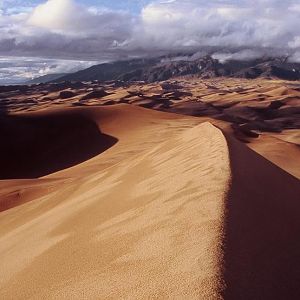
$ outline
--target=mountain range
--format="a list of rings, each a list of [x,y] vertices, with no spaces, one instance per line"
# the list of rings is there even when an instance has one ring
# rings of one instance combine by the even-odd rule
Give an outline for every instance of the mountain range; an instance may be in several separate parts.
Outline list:
[[[53,74],[49,74],[41,76],[34,78],[27,82],[25,83],[30,84],[34,84],[45,83],[53,81],[58,79],[67,75],[67,73],[55,73]]]
[[[276,78],[286,80],[300,80],[300,63],[290,63],[286,57],[282,58],[272,58],[266,57],[248,61],[228,60],[223,62],[210,56],[205,56],[194,60],[187,56],[183,58],[167,58],[136,59],[99,64],[77,72],[68,74],[53,74],[37,78],[29,82],[30,84],[37,83],[53,82],[74,81],[103,81],[118,80],[127,82],[138,81],[143,81],[148,83],[167,80],[175,77],[190,76],[194,76],[202,78],[227,77],[232,77],[252,79],[259,78]]]

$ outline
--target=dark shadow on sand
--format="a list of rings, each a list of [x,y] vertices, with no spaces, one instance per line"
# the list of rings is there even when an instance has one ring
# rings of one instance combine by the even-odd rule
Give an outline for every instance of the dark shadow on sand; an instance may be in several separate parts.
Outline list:
[[[223,298],[232,300],[237,299],[250,300],[287,299],[300,299],[300,181],[282,170],[231,137],[226,135],[230,152],[232,175],[231,189],[227,201],[226,237],[224,246],[225,254],[224,277],[226,285]]]
[[[118,140],[114,137],[105,134],[100,131],[96,123],[88,117],[80,112],[73,111],[69,112],[23,115],[0,115],[0,137],[1,141],[0,150],[0,179],[25,179],[41,177],[76,165],[98,155],[116,144]]]

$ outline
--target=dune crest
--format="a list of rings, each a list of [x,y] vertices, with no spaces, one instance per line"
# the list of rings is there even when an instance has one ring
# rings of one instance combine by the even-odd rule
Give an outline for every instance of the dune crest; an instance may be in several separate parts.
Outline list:
[[[147,110],[126,105],[118,105],[107,108],[81,108],[71,110],[94,120],[104,134],[115,137],[119,142],[96,157],[69,168],[39,179],[21,180],[9,180],[0,182],[1,198],[20,193],[25,200],[0,213],[0,268],[5,271],[0,274],[0,298],[28,299],[95,298],[164,298],[211,299],[248,299],[262,297],[266,299],[282,299],[282,295],[296,297],[299,293],[297,272],[300,268],[298,254],[300,250],[297,235],[300,229],[299,215],[300,209],[297,197],[300,193],[299,181],[259,155],[208,122],[201,124],[200,119]]]
[[[50,210],[40,211],[37,217],[31,217],[24,225],[11,228],[9,233],[2,237],[3,247],[0,252],[8,258],[3,261],[3,268],[8,271],[2,281],[2,296],[9,295],[11,289],[15,289],[15,295],[20,298],[26,295],[38,298],[46,296],[50,297],[77,296],[81,293],[89,297],[129,297],[182,296],[196,298],[201,293],[208,297],[219,295],[222,287],[220,266],[221,252],[219,241],[222,233],[224,197],[228,186],[229,164],[225,139],[219,130],[207,123],[188,130],[172,140],[166,142],[143,154],[127,160],[93,176],[81,183],[71,183],[69,187],[62,188],[61,194],[71,189],[76,184],[76,191],[64,201]],[[31,206],[36,205],[35,201],[24,205],[21,212],[18,208],[5,212],[1,222],[6,223],[12,215],[20,213]],[[15,235],[20,236],[17,243],[25,244],[18,250]],[[55,193],[47,201],[55,201]],[[36,245],[36,251],[31,251],[32,245]],[[68,284],[62,286],[62,277]],[[12,250],[8,253],[4,250],[8,247]],[[47,261],[47,273],[43,271]],[[14,256],[14,248],[19,254]],[[67,254],[72,248],[72,255]],[[19,262],[23,256],[24,263]]]

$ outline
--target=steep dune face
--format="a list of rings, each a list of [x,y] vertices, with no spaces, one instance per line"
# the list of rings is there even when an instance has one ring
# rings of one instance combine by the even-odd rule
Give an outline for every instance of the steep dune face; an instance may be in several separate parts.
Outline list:
[[[224,258],[225,264],[225,278],[227,285],[225,292],[225,299],[298,299],[300,295],[299,281],[300,277],[300,243],[299,239],[300,223],[300,183],[297,179],[271,163],[231,137],[227,136],[230,154],[232,182],[228,197],[227,206],[225,252]]]
[[[6,299],[119,298],[141,299],[148,298],[231,299],[282,299],[286,297],[296,300],[300,294],[298,270],[300,270],[298,234],[300,229],[299,181],[229,136],[225,137],[221,131],[209,123],[200,124],[200,119],[152,111],[125,105],[104,108],[82,108],[71,110],[94,122],[104,135],[114,136],[118,141],[114,146],[89,160],[39,179],[21,180],[7,180],[0,182],[0,198],[14,204],[0,214],[0,269],[0,298]]]
[[[64,110],[51,113],[36,113],[8,116],[1,117],[0,122],[1,147],[0,154],[0,179],[29,178],[34,178],[43,176],[77,164],[89,159],[99,154],[114,145],[118,141],[114,137],[101,133],[99,126],[93,119],[87,116],[81,111],[73,111],[69,112]]]
[[[252,141],[247,146],[252,149],[275,164],[295,177],[300,179],[300,147],[296,144],[291,143],[293,142],[286,142],[277,137],[267,136],[261,136],[260,138]]]

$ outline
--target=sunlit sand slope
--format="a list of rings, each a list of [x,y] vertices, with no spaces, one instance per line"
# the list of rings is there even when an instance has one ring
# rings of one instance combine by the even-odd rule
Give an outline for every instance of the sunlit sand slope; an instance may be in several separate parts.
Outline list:
[[[113,108],[87,109],[76,110],[94,122],[103,134],[113,137],[117,142],[104,152],[72,167],[39,179],[0,181],[2,203],[15,203],[0,213],[0,299],[117,299],[173,298],[200,299],[259,299],[281,299],[284,294],[295,298],[300,292],[298,285],[300,243],[297,236],[300,230],[299,181],[254,152],[238,141],[226,136],[218,129],[209,123],[200,124],[195,118],[178,116],[121,105]]]

